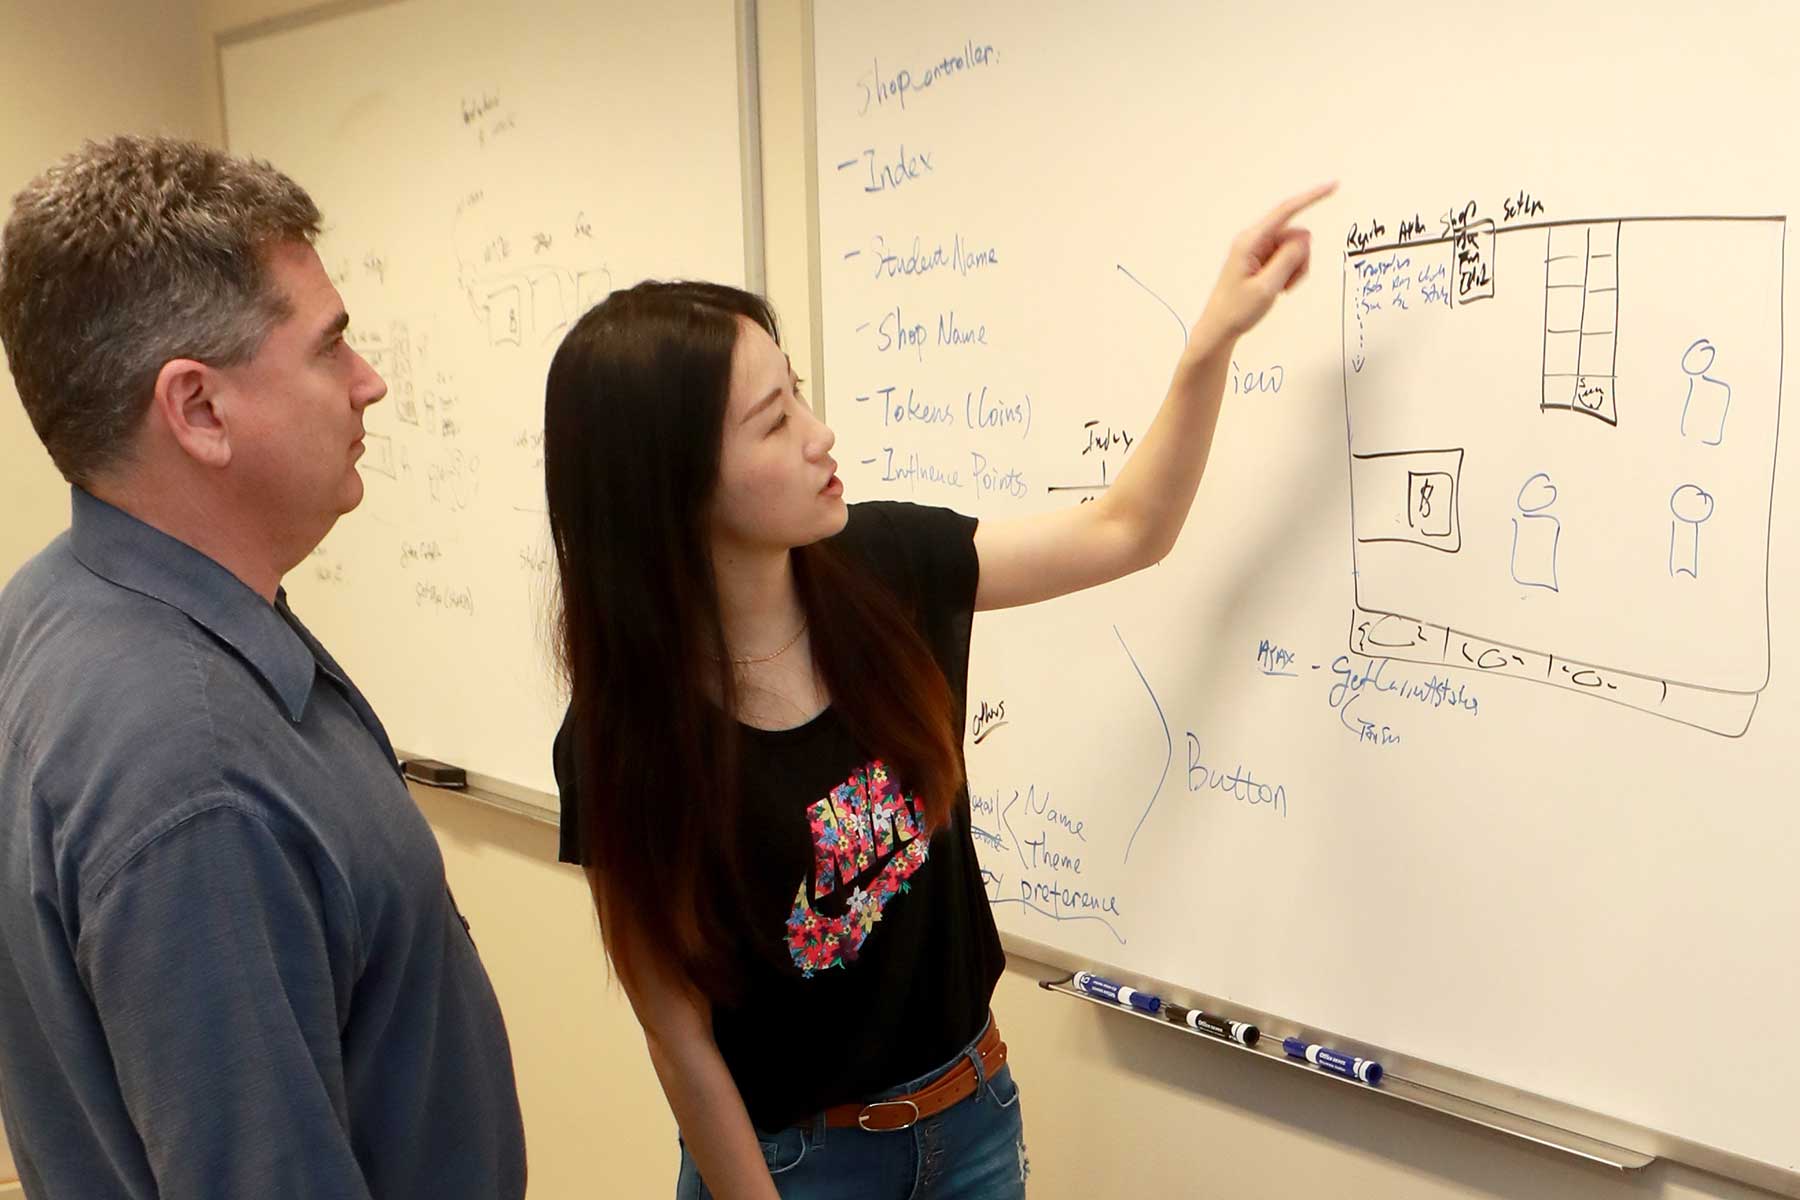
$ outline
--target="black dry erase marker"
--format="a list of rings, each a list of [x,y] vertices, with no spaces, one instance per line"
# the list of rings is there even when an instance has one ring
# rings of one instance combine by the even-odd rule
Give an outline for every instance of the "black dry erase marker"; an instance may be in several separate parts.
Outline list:
[[[1221,1018],[1165,1001],[1162,1008],[1172,1022],[1184,1024],[1198,1031],[1250,1047],[1255,1046],[1261,1034],[1255,1025]]]

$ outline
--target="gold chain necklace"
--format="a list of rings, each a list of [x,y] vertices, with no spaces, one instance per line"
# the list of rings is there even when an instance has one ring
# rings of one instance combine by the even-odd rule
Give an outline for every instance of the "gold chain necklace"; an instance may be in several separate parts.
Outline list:
[[[790,639],[778,649],[770,653],[761,656],[731,657],[730,661],[734,665],[755,665],[768,662],[780,657],[793,647],[806,632],[809,626],[809,621],[803,621],[802,625]]]

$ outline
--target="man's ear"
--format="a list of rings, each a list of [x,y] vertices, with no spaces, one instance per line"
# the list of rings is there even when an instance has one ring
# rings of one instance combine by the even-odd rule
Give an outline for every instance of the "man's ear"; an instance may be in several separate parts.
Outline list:
[[[226,384],[218,371],[204,363],[189,359],[174,359],[164,363],[156,378],[150,414],[150,420],[166,431],[185,454],[202,465],[221,469],[230,463],[232,451],[226,417]]]

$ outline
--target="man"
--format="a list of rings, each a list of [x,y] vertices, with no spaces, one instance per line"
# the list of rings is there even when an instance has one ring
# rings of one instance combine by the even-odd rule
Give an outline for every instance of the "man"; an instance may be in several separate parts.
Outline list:
[[[386,393],[382,380],[342,338],[349,319],[314,250],[320,213],[299,186],[269,166],[187,142],[124,137],[83,148],[19,194],[0,243],[0,339],[31,423],[72,488],[72,524],[0,592],[0,1112],[29,1198],[454,1198],[523,1196],[524,1146],[508,1043],[494,993],[448,890],[437,842],[404,788],[383,726],[341,668],[288,609],[279,582],[361,498],[363,411]]]

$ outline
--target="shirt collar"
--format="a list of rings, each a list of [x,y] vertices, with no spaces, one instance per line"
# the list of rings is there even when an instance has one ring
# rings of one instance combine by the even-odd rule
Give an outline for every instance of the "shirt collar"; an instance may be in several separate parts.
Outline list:
[[[302,719],[318,667],[313,654],[275,606],[285,606],[285,593],[279,592],[273,606],[219,563],[189,545],[150,526],[76,486],[72,490],[71,548],[79,561],[97,575],[121,587],[148,596],[179,610],[234,650],[269,685],[295,723]]]

